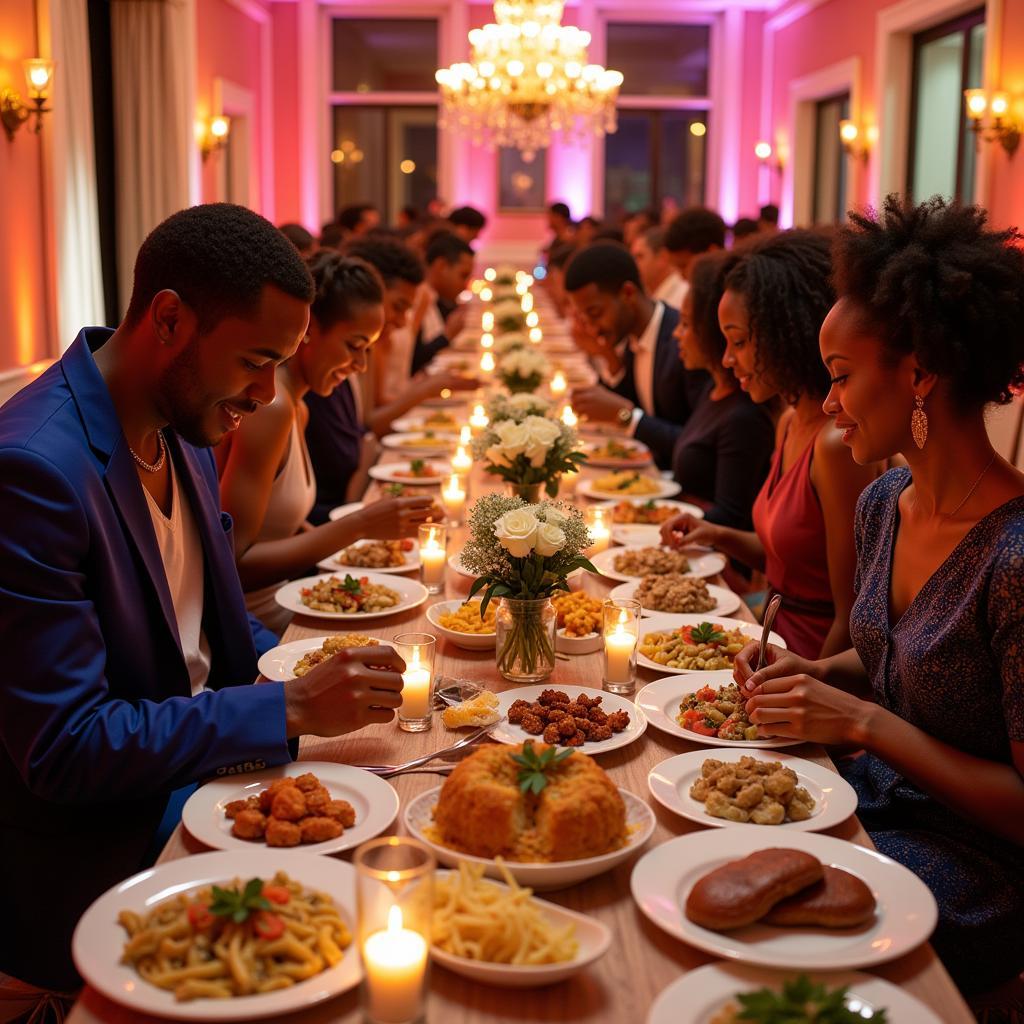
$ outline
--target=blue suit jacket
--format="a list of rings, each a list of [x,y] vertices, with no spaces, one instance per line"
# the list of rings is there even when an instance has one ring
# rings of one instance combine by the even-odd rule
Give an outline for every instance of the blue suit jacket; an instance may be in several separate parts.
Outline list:
[[[0,843],[8,886],[7,905],[14,913],[6,934],[19,942],[0,942],[0,968],[31,983],[69,988],[79,982],[70,961],[70,936],[78,917],[95,896],[139,868],[171,790],[201,778],[289,761],[282,683],[249,686],[257,674],[254,638],[234,563],[230,519],[219,511],[215,468],[209,452],[191,447],[167,431],[168,446],[184,493],[190,501],[204,550],[204,629],[212,651],[208,690],[193,697],[148,505],[109,393],[90,352],[111,336],[105,328],[84,330],[62,359],[0,409],[0,628],[5,656],[0,688]],[[48,925],[43,927],[39,916],[45,903]]]

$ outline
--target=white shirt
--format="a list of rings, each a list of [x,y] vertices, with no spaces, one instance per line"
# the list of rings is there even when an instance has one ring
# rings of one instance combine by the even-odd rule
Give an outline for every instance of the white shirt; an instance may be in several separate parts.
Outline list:
[[[654,399],[653,384],[656,343],[663,319],[665,307],[661,302],[656,302],[652,316],[640,336],[630,342],[634,355],[633,369],[635,386],[640,405],[648,416],[654,414]]]
[[[196,695],[204,689],[209,675],[211,660],[210,648],[202,628],[204,601],[204,553],[190,503],[180,491],[172,460],[167,456],[171,479],[171,517],[167,517],[148,490],[144,487],[176,617],[180,645],[189,671],[192,694]]]
[[[661,301],[675,310],[680,310],[689,286],[688,282],[676,271],[672,271],[659,285],[651,297],[657,301]]]

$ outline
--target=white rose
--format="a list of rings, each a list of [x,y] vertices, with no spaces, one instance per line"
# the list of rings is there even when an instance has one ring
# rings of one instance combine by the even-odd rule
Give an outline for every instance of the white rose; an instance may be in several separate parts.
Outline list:
[[[539,524],[535,515],[527,508],[520,508],[509,511],[497,519],[494,524],[494,533],[500,544],[514,557],[526,557],[530,555],[537,537]]]
[[[562,528],[568,523],[568,517],[560,511],[552,506],[548,506],[544,511],[544,519],[546,523]]]
[[[497,446],[492,446],[485,450],[485,458],[496,466],[503,467],[511,465],[511,461],[507,457],[501,447]]]
[[[535,548],[537,554],[547,557],[557,554],[566,544],[566,535],[562,529],[552,523],[543,523],[538,527],[537,532]]]
[[[547,408],[549,404],[543,399],[535,395],[528,393],[519,393],[512,396],[508,399],[508,404],[519,411],[536,410]]]
[[[523,453],[530,462],[531,466],[537,468],[543,465],[553,443],[560,435],[560,428],[553,421],[535,416],[530,416],[521,424],[526,430],[528,437]]]
[[[499,446],[508,459],[512,460],[524,451],[530,442],[530,436],[523,424],[519,424],[512,420],[503,420],[493,425],[492,429],[499,439]]]

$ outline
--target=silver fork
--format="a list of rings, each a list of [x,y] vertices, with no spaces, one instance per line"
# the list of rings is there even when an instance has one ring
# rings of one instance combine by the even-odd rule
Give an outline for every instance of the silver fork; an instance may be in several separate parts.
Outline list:
[[[436,758],[468,746],[489,732],[496,723],[476,729],[455,743],[442,749],[420,757],[412,759],[399,765],[359,765],[353,766],[383,777],[387,777],[425,764]]]

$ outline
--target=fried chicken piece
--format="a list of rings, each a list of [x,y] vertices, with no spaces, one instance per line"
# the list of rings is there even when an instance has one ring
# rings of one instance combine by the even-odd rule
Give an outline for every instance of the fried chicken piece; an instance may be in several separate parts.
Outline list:
[[[796,785],[796,778],[788,775],[782,771],[777,771],[765,777],[764,782],[765,793],[783,803],[788,803],[793,798]]]
[[[512,724],[517,724],[521,723],[523,717],[529,708],[528,702],[518,699],[511,704],[507,713],[508,721]]]
[[[578,702],[572,701],[565,709],[566,713],[575,718],[586,718],[588,709],[584,708]]]
[[[764,788],[762,784],[758,782],[753,782],[745,785],[735,794],[735,801],[737,805],[747,810],[751,810],[759,805],[763,799],[765,794]]]
[[[332,799],[330,792],[323,786],[319,784],[316,788],[305,793],[307,814],[312,815],[322,815]]]
[[[230,834],[238,838],[248,840],[257,840],[262,838],[267,826],[267,819],[259,810],[251,809],[243,809],[236,814]]]
[[[563,737],[569,737],[574,735],[577,731],[576,723],[574,719],[566,715],[561,718],[557,723],[558,734]]]
[[[596,742],[604,741],[612,738],[613,730],[607,724],[603,725],[599,725],[593,724],[588,738]]]
[[[568,695],[562,691],[551,689],[544,689],[538,698],[538,703],[545,706],[556,704],[567,703],[569,700]]]
[[[291,822],[272,817],[267,820],[265,835],[267,845],[273,847],[290,847],[299,845],[301,841],[301,831],[299,826]]]
[[[723,794],[717,790],[711,790],[708,794],[705,804],[706,810],[709,815],[727,820],[739,822],[748,822],[751,813],[746,809],[735,805]]]
[[[296,821],[307,814],[307,806],[304,794],[295,786],[280,788],[273,797],[271,804],[271,815],[275,818],[288,821]]]
[[[564,711],[557,709],[548,709],[547,716],[548,723],[556,723],[566,718],[566,714]]]
[[[225,814],[228,819],[233,819],[240,813],[246,810],[254,810],[259,811],[260,807],[260,801],[258,796],[252,796],[245,799],[232,801],[225,805]]]
[[[564,740],[564,745],[570,747],[576,747],[584,745],[585,737],[582,732],[576,732],[573,736],[569,737]]]
[[[709,779],[713,774],[716,771],[723,766],[723,762],[717,759],[711,758],[707,758],[703,763],[701,771],[704,778]]]
[[[532,735],[539,735],[543,732],[545,725],[542,719],[533,713],[529,713],[524,715],[520,724],[522,729],[526,732]]]
[[[313,773],[306,773],[295,778],[294,782],[297,788],[305,793],[312,792],[318,788],[322,788],[320,781]]]
[[[701,777],[692,784],[690,789],[689,794],[693,799],[703,802],[707,800],[710,790],[706,778]]]
[[[598,725],[602,726],[607,724],[608,714],[598,707],[591,707],[587,714],[590,721]]]
[[[602,698],[598,697],[589,697],[585,694],[581,694],[575,698],[576,703],[581,707],[589,710],[600,704]]]
[[[750,812],[750,820],[756,824],[773,825],[779,825],[784,821],[786,814],[785,808],[778,801],[766,796]]]
[[[343,833],[344,829],[341,822],[331,817],[321,816],[311,816],[303,819],[299,826],[300,830],[302,843],[313,843],[322,842],[339,837]]]
[[[259,810],[268,815],[271,813],[271,808],[274,797],[279,790],[288,787],[295,788],[295,778],[284,777],[271,782],[267,789],[260,792],[259,797]]]
[[[559,745],[561,738],[558,725],[554,723],[550,723],[545,728],[542,737],[545,743],[552,745]]]
[[[630,718],[628,712],[621,710],[609,713],[607,723],[614,732],[620,732],[626,729],[630,723]]]
[[[717,791],[728,797],[732,797],[738,792],[742,785],[741,780],[730,770],[723,769],[713,775],[708,782],[713,782]]]
[[[342,800],[332,800],[323,813],[339,822],[346,828],[350,828],[355,824],[356,818],[356,813],[354,808],[349,802]]]

